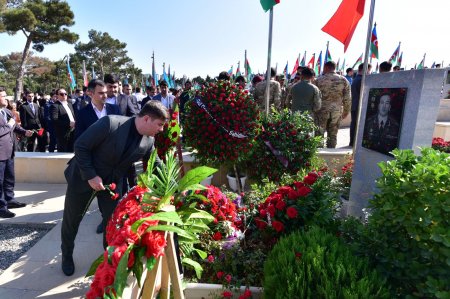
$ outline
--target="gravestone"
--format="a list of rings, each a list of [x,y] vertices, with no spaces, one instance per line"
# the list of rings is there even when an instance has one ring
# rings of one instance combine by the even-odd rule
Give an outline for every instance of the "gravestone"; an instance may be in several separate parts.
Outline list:
[[[382,135],[380,143],[387,142],[391,149],[393,143],[400,149],[413,149],[416,154],[420,153],[419,147],[426,147],[431,145],[434,128],[439,109],[442,89],[448,90],[447,75],[449,69],[425,69],[419,70],[393,72],[369,75],[366,78],[362,103],[361,119],[358,125],[359,129],[354,156],[355,161],[349,202],[344,206],[343,214],[359,217],[363,216],[363,208],[367,207],[368,201],[376,191],[375,180],[381,176],[381,171],[377,164],[382,161],[392,160],[392,156],[381,153],[388,151],[385,147],[377,146],[377,142],[369,142],[370,137],[375,135],[377,130],[367,123],[366,127],[366,115],[368,120],[381,119],[372,114],[383,109],[377,106],[384,91],[398,97],[399,90],[403,89],[406,94],[402,101],[402,97],[390,107],[389,116],[393,116],[392,122],[396,122],[398,126],[386,136]],[[399,131],[397,138],[388,135],[395,135],[395,130]],[[381,125],[379,131],[383,130]]]

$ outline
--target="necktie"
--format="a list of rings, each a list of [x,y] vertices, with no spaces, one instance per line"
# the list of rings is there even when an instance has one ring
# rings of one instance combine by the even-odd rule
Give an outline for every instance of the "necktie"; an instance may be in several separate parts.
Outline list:
[[[384,128],[384,123],[385,122],[381,121],[380,126],[380,130],[381,132]]]
[[[31,110],[34,115],[35,115],[35,108],[33,104],[33,103],[28,104],[30,105]]]

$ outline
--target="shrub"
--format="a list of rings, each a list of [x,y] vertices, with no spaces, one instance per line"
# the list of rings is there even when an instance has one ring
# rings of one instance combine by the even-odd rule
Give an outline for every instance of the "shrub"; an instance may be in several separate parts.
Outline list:
[[[268,116],[264,116],[261,121],[262,125],[261,132],[255,139],[249,162],[252,165],[250,175],[258,181],[260,181],[264,178],[268,178],[273,181],[279,181],[283,174],[287,173],[293,175],[302,169],[309,168],[312,160],[315,156],[321,141],[321,137],[313,137],[313,133],[315,129],[314,123],[311,117],[307,114],[292,113],[286,110],[279,112],[274,111]]]
[[[385,280],[374,270],[369,267],[368,259],[354,256],[351,251],[341,240],[319,228],[313,226],[308,232],[297,231],[280,240],[269,254],[264,265],[264,298],[346,298],[391,298],[388,289],[384,286]]]
[[[382,174],[377,183],[380,192],[376,194],[370,204],[372,214],[369,219],[366,248],[370,248],[370,253],[394,286],[398,287],[397,292],[401,295],[410,295],[422,298],[450,298],[450,155],[427,147],[421,151],[422,156],[415,156],[411,150],[395,150],[393,153],[396,160],[380,163]]]

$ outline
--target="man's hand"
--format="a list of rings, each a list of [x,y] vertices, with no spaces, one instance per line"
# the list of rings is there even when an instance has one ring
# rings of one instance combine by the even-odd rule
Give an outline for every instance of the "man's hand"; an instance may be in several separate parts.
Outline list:
[[[92,189],[94,189],[96,191],[100,191],[105,190],[105,186],[104,188],[102,180],[99,176],[97,176],[89,180],[88,181],[88,182]]]
[[[70,124],[70,128],[74,128],[75,126],[75,121],[71,121]]]
[[[35,133],[31,130],[26,130],[25,135],[26,137],[30,137]]]

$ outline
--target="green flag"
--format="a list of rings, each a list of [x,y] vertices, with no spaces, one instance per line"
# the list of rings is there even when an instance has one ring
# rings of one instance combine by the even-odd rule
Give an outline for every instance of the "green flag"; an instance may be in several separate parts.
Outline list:
[[[265,12],[266,12],[272,8],[275,5],[279,3],[280,3],[281,0],[260,0],[261,5]]]

